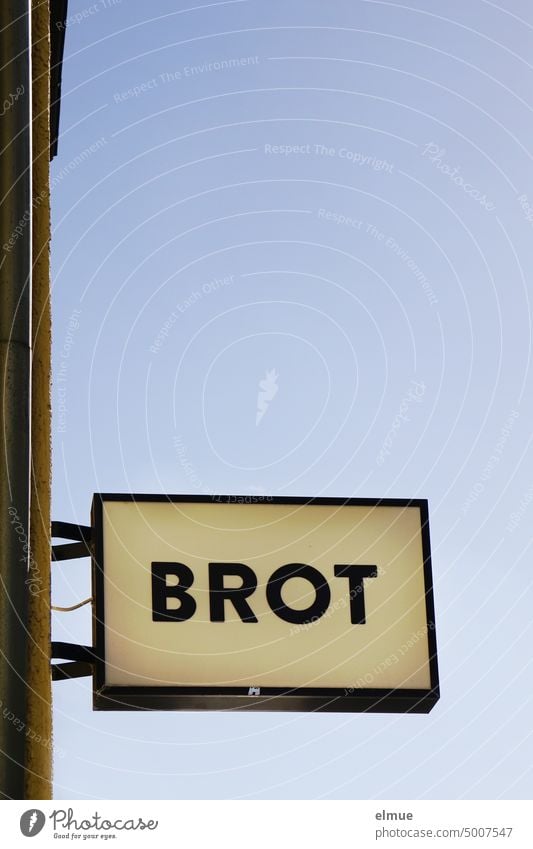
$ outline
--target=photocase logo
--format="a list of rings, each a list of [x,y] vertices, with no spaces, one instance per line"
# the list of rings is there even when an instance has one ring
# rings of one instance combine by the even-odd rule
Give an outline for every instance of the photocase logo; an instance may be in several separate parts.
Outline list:
[[[270,403],[277,393],[279,388],[277,384],[278,376],[274,368],[266,372],[266,377],[259,382],[259,390],[257,400],[256,426],[258,426],[266,412]]]
[[[27,837],[33,837],[40,833],[44,826],[46,821],[45,815],[41,810],[35,809],[31,809],[22,814],[20,821],[20,828],[23,835]]]

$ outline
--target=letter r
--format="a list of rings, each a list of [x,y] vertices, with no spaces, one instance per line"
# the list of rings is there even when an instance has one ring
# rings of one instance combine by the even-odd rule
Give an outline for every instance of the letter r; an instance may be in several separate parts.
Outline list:
[[[231,601],[242,622],[257,624],[258,620],[246,599],[253,594],[257,587],[257,579],[253,570],[245,564],[234,563],[210,562],[209,567],[210,609],[210,621],[215,622],[225,622],[225,600]],[[224,581],[225,576],[238,578],[241,582],[240,587],[226,587]]]

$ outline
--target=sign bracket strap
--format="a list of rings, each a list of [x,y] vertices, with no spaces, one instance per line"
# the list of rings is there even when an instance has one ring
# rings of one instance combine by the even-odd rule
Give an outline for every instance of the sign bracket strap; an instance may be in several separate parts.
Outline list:
[[[52,681],[66,680],[83,677],[90,677],[93,673],[93,665],[89,663],[78,661],[70,662],[54,664],[51,665],[52,675]]]
[[[89,526],[57,521],[51,521],[51,532],[53,537],[58,537],[63,539],[90,542],[92,538],[92,528]]]
[[[91,556],[92,530],[91,526],[80,525],[64,522],[51,521],[51,536],[75,541],[69,543],[58,545],[52,545],[52,561],[54,562]]]
[[[95,649],[91,646],[87,646],[63,642],[52,641],[51,646],[51,655],[52,659],[60,659],[93,663],[96,658],[96,654]]]
[[[92,676],[94,668],[95,655],[92,647],[52,641],[51,646],[51,658],[61,658],[69,661],[64,663],[51,664],[52,681],[66,680]],[[92,527],[64,522],[51,521],[51,536],[74,541],[65,544],[57,545],[52,545],[51,558],[53,562],[75,559],[92,555]]]
[[[91,646],[86,646],[56,641],[52,641],[51,646],[51,659],[61,658],[71,662],[54,664],[51,665],[52,675],[53,681],[82,677],[91,676],[93,672],[94,663],[96,658],[95,649]]]

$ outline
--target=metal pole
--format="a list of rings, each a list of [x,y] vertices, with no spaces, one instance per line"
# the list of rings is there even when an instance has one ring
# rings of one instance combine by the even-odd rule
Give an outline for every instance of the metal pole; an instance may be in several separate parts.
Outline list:
[[[27,619],[27,577],[29,557],[30,402],[31,358],[30,341],[32,208],[31,202],[31,81],[30,18],[29,3],[15,0],[1,0],[0,7],[0,448],[1,456],[0,489],[0,798],[24,799],[25,762]]]

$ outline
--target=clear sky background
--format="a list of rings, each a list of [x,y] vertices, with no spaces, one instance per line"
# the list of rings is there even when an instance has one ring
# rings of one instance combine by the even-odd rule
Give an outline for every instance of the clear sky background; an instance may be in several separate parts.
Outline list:
[[[202,492],[429,498],[442,697],[429,716],[173,713],[92,713],[90,680],[55,683],[55,796],[65,798],[530,798],[533,789],[531,524],[533,517],[531,327],[530,297],[533,261],[533,10],[528,0],[383,2],[379,0],[236,0],[214,3],[125,0],[70,0],[63,77],[59,154],[53,163],[54,459],[53,518],[89,524],[92,492]],[[89,561],[54,564],[53,602],[66,606],[91,595]],[[92,639],[88,607],[70,614],[54,614],[54,638],[87,644]],[[278,392],[256,426],[258,384],[275,369]]]

